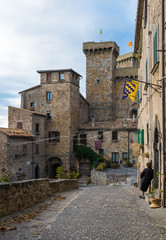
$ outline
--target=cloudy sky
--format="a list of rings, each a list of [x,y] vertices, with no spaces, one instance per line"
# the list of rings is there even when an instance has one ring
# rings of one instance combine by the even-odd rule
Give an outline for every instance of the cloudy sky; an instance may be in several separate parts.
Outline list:
[[[20,107],[20,97],[17,92],[39,84],[39,74],[35,71],[49,69],[72,68],[83,76],[80,88],[81,93],[85,96],[85,83],[86,79],[85,68],[85,57],[82,51],[82,43],[90,41],[101,42],[100,30],[102,27],[102,41],[115,41],[120,48],[120,55],[129,52],[133,49],[128,47],[128,41],[134,41],[135,23],[137,4],[137,0],[54,0],[0,0],[0,81],[1,85],[0,90],[0,127],[8,127],[7,116],[8,106]]]

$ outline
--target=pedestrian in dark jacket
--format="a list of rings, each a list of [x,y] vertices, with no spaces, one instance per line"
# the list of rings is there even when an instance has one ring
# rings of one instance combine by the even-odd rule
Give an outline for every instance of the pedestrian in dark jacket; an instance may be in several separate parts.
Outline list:
[[[142,195],[138,196],[141,198],[145,199],[144,193],[146,192],[150,184],[152,179],[153,179],[153,169],[151,167],[151,162],[147,162],[146,166],[148,167],[146,168],[142,171],[140,178],[141,176],[141,180],[140,189],[142,191]]]

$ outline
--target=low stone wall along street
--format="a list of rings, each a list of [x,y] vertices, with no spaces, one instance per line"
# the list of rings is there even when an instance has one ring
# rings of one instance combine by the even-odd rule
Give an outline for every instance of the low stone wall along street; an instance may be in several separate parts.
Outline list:
[[[51,181],[48,179],[37,179],[35,180],[20,181],[18,182],[0,184],[0,217],[3,217],[25,209],[30,207],[38,203],[45,201],[47,198],[56,193],[78,188],[78,180],[71,180],[63,179],[59,180]]]
[[[96,185],[109,185],[111,183],[125,182],[126,178],[126,174],[115,174],[103,172],[92,170],[91,173],[91,183],[95,184]]]

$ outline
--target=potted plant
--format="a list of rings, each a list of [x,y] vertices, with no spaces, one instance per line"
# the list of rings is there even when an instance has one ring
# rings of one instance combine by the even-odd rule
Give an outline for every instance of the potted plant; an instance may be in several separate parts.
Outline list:
[[[155,196],[155,192],[156,188],[154,187],[153,186],[150,192],[151,198],[149,200],[150,204],[151,202],[150,208],[157,208],[161,207],[161,198],[156,198]],[[164,191],[160,190],[159,193],[160,191],[160,193]]]

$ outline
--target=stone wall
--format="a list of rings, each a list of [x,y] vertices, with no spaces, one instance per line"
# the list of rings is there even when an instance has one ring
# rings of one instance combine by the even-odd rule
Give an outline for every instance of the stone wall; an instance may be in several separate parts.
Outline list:
[[[91,172],[91,183],[95,184],[96,185],[110,185],[108,184],[113,183],[124,182],[126,179],[126,175],[114,174],[107,173],[93,170]]]
[[[19,182],[0,184],[0,217],[3,217],[25,209],[30,207],[36,204],[44,201],[53,194],[58,192],[62,192],[67,190],[76,189],[78,188],[78,180],[58,180],[49,182],[49,180],[47,179],[39,179],[37,180],[23,181]]]
[[[7,136],[0,132],[0,177],[1,179],[3,175],[8,174],[8,160],[7,155],[8,157],[7,152]]]

